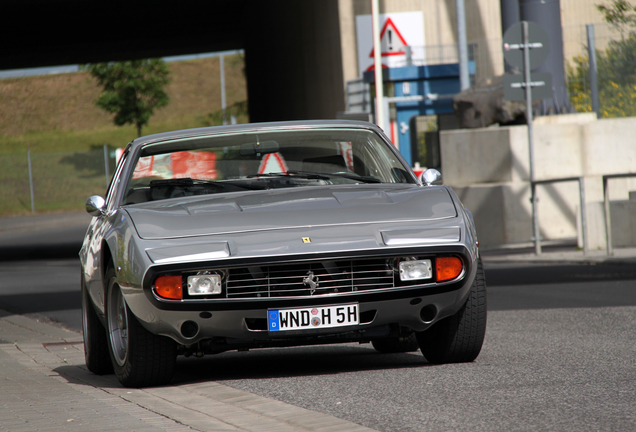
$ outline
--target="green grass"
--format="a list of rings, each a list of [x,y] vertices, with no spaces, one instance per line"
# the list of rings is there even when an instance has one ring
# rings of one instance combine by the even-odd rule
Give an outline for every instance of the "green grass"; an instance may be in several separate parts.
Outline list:
[[[122,148],[136,137],[136,129],[131,126],[123,127],[110,126],[88,131],[56,131],[33,133],[15,137],[0,137],[0,163],[3,168],[0,172],[0,216],[14,216],[31,214],[31,199],[27,152],[30,150],[32,170],[35,213],[82,211],[89,195],[105,195],[106,183],[104,156],[104,143],[108,146],[109,154],[117,148]],[[143,135],[187,128],[208,126],[217,124],[216,113],[205,117],[195,117],[175,119],[168,123],[152,124],[142,131]],[[111,174],[114,169],[115,160],[111,158],[108,163]],[[247,116],[239,116],[239,123],[247,122]]]
[[[34,132],[18,136],[0,136],[0,156],[25,154],[29,149],[32,154],[41,153],[79,151],[88,151],[101,148],[106,144],[112,148],[121,148],[137,137],[135,126],[125,126],[121,127],[110,125],[91,130]],[[159,124],[151,124],[142,130],[142,134],[146,135],[174,130],[212,125],[206,119],[197,116],[178,119]]]

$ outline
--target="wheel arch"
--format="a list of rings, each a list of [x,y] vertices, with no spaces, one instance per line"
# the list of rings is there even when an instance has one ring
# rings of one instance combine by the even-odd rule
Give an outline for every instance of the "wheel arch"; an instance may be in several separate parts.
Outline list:
[[[102,304],[105,304],[106,297],[106,293],[108,288],[108,282],[106,279],[106,274],[110,267],[115,267],[115,257],[114,257],[110,246],[107,240],[103,238],[100,248],[101,253],[100,260],[100,275],[102,282],[103,289],[102,292]]]

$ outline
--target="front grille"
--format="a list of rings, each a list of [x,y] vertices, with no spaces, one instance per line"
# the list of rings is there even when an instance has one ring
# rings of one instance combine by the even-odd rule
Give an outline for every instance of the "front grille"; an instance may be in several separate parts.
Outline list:
[[[289,297],[343,293],[391,288],[395,286],[396,275],[394,268],[394,258],[382,258],[378,259],[345,260],[249,267],[228,269],[226,284],[227,298],[282,297]]]

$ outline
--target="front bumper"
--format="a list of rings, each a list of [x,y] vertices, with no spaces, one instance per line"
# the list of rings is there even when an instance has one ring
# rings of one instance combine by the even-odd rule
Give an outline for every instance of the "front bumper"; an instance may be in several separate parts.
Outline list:
[[[255,302],[240,302],[225,303],[222,308],[209,305],[188,305],[188,310],[162,309],[148,303],[148,299],[142,294],[130,296],[126,299],[131,309],[146,329],[153,333],[170,337],[179,343],[188,346],[207,340],[216,340],[224,344],[235,344],[243,346],[267,346],[312,344],[332,336],[350,334],[347,340],[372,339],[379,329],[386,326],[398,326],[421,332],[436,322],[455,313],[465,302],[472,283],[472,277],[466,277],[461,281],[442,287],[419,287],[390,292],[323,298],[316,297],[287,300],[267,300]],[[338,305],[353,303],[359,304],[359,325],[317,330],[303,330],[288,332],[268,332],[267,327],[267,313],[269,309]]]
[[[450,254],[461,257],[464,263],[464,271],[458,279],[443,283],[430,283],[385,289],[309,296],[223,299],[194,301],[164,301],[153,295],[151,282],[158,275],[174,272],[187,271],[206,266],[201,264],[160,266],[149,269],[141,289],[122,289],[129,307],[144,327],[152,333],[167,336],[186,346],[192,346],[207,340],[230,347],[288,346],[320,343],[325,340],[368,340],[378,336],[388,327],[423,331],[438,321],[455,313],[465,303],[476,272],[474,256],[462,246],[429,249],[426,254],[432,256]],[[269,332],[267,326],[267,312],[271,309],[306,308],[351,304],[359,304],[359,324],[354,326],[303,330],[292,332]],[[288,264],[308,261],[305,257],[287,257],[287,262],[280,259],[267,264]],[[334,254],[327,256],[314,256],[313,263],[334,258]],[[400,250],[401,256],[411,253],[423,253],[419,250]],[[243,261],[242,265],[263,264],[261,260],[252,263]],[[224,264],[217,262],[212,264],[215,268]]]

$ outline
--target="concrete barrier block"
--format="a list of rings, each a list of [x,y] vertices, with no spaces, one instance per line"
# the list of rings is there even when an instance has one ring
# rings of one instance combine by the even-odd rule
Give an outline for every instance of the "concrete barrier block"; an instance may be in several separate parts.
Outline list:
[[[506,243],[504,202],[503,195],[503,186],[493,185],[478,185],[474,186],[460,187],[453,188],[464,205],[473,215],[480,244],[485,247],[497,246]]]
[[[600,176],[610,174],[616,174],[636,172],[636,118],[618,118],[616,119],[605,119],[583,125],[582,132],[583,175],[590,176]]]
[[[444,182],[456,186],[465,186],[478,183],[494,183],[512,181],[509,127],[495,128],[445,131],[441,132],[441,138],[440,149]]]
[[[636,201],[624,200],[626,201],[615,201],[610,203],[610,214],[612,237],[612,247],[631,247],[636,246]]]

